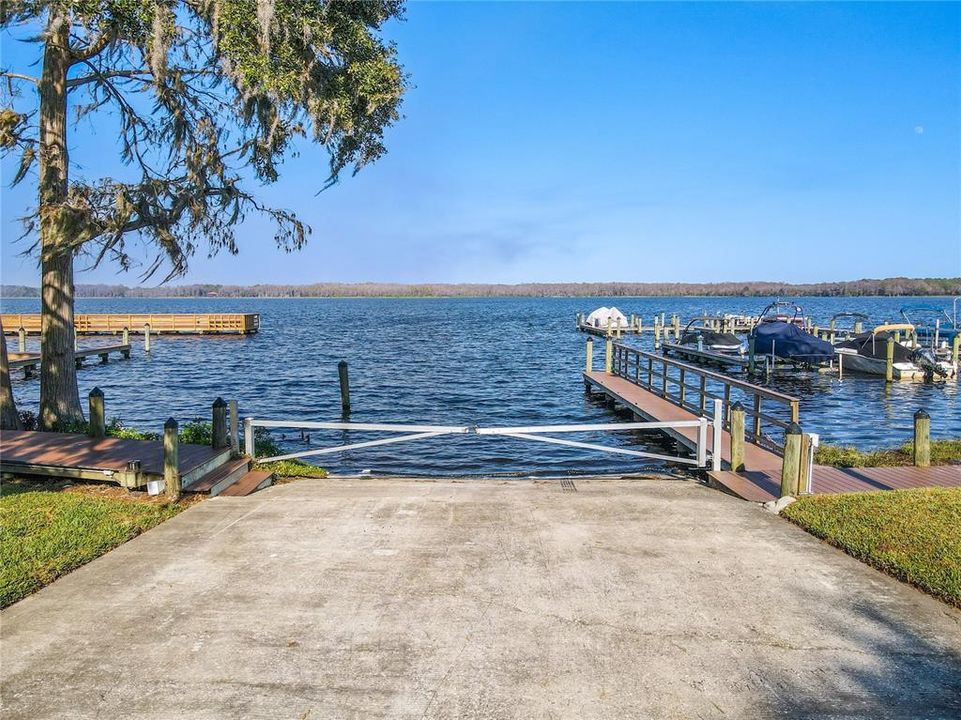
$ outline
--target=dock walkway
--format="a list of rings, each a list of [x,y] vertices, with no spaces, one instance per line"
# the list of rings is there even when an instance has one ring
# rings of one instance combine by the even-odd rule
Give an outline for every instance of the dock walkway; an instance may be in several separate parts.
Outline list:
[[[152,334],[251,334],[259,331],[259,314],[250,313],[148,314],[115,313],[99,314],[87,314],[77,313],[74,318],[76,333],[82,335],[120,334],[126,331],[132,334],[145,334],[148,330]],[[37,314],[1,314],[0,318],[4,333],[9,335],[17,334],[22,328],[27,335],[38,335],[41,331],[41,316]]]
[[[812,469],[811,490],[813,494],[843,493],[927,487],[961,487],[961,466],[853,468],[838,468],[814,464]],[[750,442],[744,444],[744,471],[738,472],[730,471],[730,433],[725,429],[722,433],[721,459],[722,471],[708,471],[708,477],[713,484],[745,500],[756,502],[765,502],[777,499],[780,494],[782,457],[774,448],[762,447]],[[585,384],[594,392],[601,393],[645,420],[656,421],[672,421],[695,420],[699,417],[695,412],[681,407],[667,396],[653,392],[627,378],[618,375],[592,371],[583,373]],[[665,431],[678,442],[692,449],[696,446],[696,429],[680,428]]]

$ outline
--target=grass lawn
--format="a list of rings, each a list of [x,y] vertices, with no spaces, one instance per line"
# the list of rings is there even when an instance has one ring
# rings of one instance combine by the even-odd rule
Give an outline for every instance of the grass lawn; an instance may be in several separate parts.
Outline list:
[[[908,466],[913,464],[913,442],[908,442],[898,448],[877,450],[864,452],[852,447],[824,444],[818,447],[814,460],[819,464],[840,467],[863,467]],[[932,440],[930,444],[931,465],[941,465],[961,462],[961,439],[945,439],[943,440]]]
[[[139,493],[134,496],[115,486],[84,484],[78,485],[8,481],[0,489],[0,607],[6,607],[71,571],[173,516],[196,500],[190,499],[174,504]]]
[[[854,556],[955,606],[961,607],[961,488],[922,488],[907,490],[802,497],[786,508],[782,514],[794,523]]]

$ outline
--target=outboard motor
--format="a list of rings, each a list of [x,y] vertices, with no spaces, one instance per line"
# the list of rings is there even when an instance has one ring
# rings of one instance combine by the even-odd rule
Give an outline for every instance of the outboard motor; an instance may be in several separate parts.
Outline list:
[[[947,370],[942,367],[931,350],[922,348],[916,348],[911,355],[911,361],[925,372],[925,377],[929,379],[933,378],[935,374],[941,377],[947,376]]]

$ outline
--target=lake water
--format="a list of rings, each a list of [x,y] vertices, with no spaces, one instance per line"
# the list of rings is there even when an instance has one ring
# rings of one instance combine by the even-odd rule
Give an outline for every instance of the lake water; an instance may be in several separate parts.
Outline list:
[[[337,361],[349,361],[354,421],[488,426],[610,422],[616,417],[603,405],[586,399],[581,381],[585,336],[574,329],[574,315],[607,304],[650,320],[659,312],[687,317],[707,312],[758,313],[767,302],[760,298],[690,298],[289,299],[81,299],[77,312],[253,312],[261,314],[261,333],[245,337],[153,337],[151,354],[143,354],[141,337],[134,335],[132,360],[89,365],[78,373],[82,399],[96,385],[105,392],[108,417],[119,416],[127,425],[159,431],[165,418],[209,418],[211,403],[216,396],[238,399],[241,415],[273,419],[340,420]],[[931,413],[933,436],[961,436],[961,403],[956,382],[900,382],[887,387],[882,379],[806,374],[772,379],[772,387],[800,397],[802,426],[828,442],[852,444],[865,448],[894,445],[910,438],[913,412],[922,406]],[[634,471],[658,465],[608,454],[509,439],[463,435],[365,449],[316,461],[337,473],[469,474],[522,476]],[[899,319],[898,308],[918,298],[805,298],[798,302],[822,326],[837,311],[856,311],[868,314],[872,323]],[[589,442],[657,448],[654,438],[627,433],[575,436]],[[381,438],[369,433],[311,432],[311,447]],[[22,409],[36,409],[39,381],[14,378],[14,393]],[[12,299],[1,302],[3,312],[39,312],[39,301]],[[309,448],[293,431],[277,438],[293,451]],[[111,342],[102,338],[81,338],[81,347]],[[649,333],[644,340],[630,340],[645,346],[653,342]],[[951,305],[940,297],[929,302]]]

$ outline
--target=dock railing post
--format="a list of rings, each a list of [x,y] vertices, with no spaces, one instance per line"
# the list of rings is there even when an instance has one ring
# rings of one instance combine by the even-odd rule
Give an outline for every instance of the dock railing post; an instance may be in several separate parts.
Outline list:
[[[889,333],[886,344],[886,355],[885,376],[886,382],[892,382],[894,378],[893,368],[894,352],[895,342],[893,336]]]
[[[606,340],[605,353],[605,373],[609,375],[612,374],[613,368],[613,342],[609,335]]]
[[[164,424],[163,448],[164,454],[164,472],[165,492],[168,499],[175,502],[180,499],[182,489],[179,468],[179,449],[178,424],[175,418],[171,417]]]
[[[721,471],[722,439],[722,432],[724,419],[723,404],[721,399],[717,398],[713,400],[712,450],[712,471]]]
[[[349,383],[348,361],[342,360],[338,362],[338,371],[342,410],[342,415],[345,417],[349,415],[351,411],[351,405]]]
[[[227,404],[222,398],[218,397],[213,403],[212,408],[212,447],[215,449],[222,449],[228,447],[229,444],[227,434]]]
[[[655,316],[654,335],[654,348],[656,352],[660,348],[661,342],[662,325],[658,321]]]
[[[930,464],[930,415],[923,409],[919,409],[914,415],[914,424],[913,459],[915,467],[928,467]]]
[[[707,463],[707,428],[708,422],[706,417],[702,416],[699,418],[697,446],[697,467],[702,468],[706,467]]]
[[[20,353],[26,353],[26,332],[25,328],[21,326],[18,330],[18,349]]]
[[[809,491],[810,481],[811,465],[809,461],[811,449],[811,436],[807,433],[802,433],[800,445],[800,460],[799,465],[797,494],[807,494]]]
[[[239,455],[238,420],[238,410],[237,401],[233,399],[228,402],[229,428],[229,442],[232,454],[235,457]]]
[[[586,353],[585,372],[591,373],[593,368],[593,339],[589,336],[586,341]]]
[[[801,461],[801,450],[802,430],[798,424],[791,422],[785,431],[784,450],[781,478],[780,497],[797,496]]]
[[[129,344],[129,328],[125,326],[122,331],[122,344],[127,345]]]
[[[253,418],[248,417],[244,419],[244,454],[253,459],[255,456],[255,436],[254,431]]]
[[[144,352],[149,353],[151,348],[151,339],[150,334],[151,328],[149,323],[144,324]]]
[[[97,386],[90,391],[88,398],[89,408],[89,414],[88,433],[91,438],[99,439],[105,437],[105,421],[104,394]]]
[[[732,471],[739,472],[744,470],[744,453],[745,431],[745,422],[746,414],[744,406],[738,401],[731,406],[730,432],[730,465]]]

